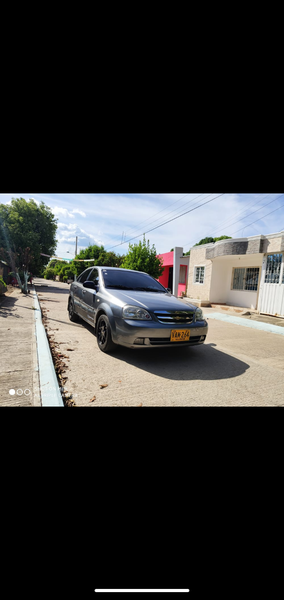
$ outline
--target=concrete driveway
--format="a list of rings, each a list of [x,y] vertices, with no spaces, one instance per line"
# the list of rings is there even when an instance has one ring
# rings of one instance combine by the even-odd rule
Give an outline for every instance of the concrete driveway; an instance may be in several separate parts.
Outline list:
[[[46,320],[48,331],[66,358],[62,359],[66,365],[64,375],[68,378],[65,387],[72,395],[77,406],[280,406],[284,405],[284,371],[283,367],[284,345],[284,336],[212,319],[208,311],[209,331],[205,345],[186,348],[139,349],[135,350],[118,347],[115,354],[108,355],[99,351],[93,327],[83,321],[77,324],[69,322],[67,307],[69,284],[36,279],[34,283],[42,308],[46,310]]]

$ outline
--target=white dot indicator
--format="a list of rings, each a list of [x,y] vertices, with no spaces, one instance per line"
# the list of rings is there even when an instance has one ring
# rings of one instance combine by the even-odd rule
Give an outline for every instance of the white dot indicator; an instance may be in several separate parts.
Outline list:
[[[14,395],[15,394],[15,390],[14,389],[10,389],[9,392],[10,395]]]

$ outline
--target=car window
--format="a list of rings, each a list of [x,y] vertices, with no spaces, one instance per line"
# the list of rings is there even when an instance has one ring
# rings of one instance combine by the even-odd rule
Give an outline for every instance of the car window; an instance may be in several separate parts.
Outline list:
[[[149,275],[144,273],[121,269],[114,269],[112,270],[107,268],[102,270],[105,288],[118,289],[126,289],[131,290],[153,292],[166,293],[166,289],[156,280]]]
[[[97,286],[99,283],[99,274],[97,269],[95,268],[94,268],[88,278],[88,281],[93,281]]]
[[[82,285],[85,282],[89,275],[91,270],[91,268],[90,268],[86,270],[77,278],[77,282],[81,283]]]

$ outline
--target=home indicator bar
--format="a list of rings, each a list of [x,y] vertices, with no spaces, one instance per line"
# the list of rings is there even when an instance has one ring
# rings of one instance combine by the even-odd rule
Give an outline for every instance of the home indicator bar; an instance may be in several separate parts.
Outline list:
[[[123,592],[127,592],[134,593],[138,592],[147,593],[154,593],[183,592],[189,592],[189,589],[95,589],[95,592],[110,592],[114,593],[119,592],[117,593]]]

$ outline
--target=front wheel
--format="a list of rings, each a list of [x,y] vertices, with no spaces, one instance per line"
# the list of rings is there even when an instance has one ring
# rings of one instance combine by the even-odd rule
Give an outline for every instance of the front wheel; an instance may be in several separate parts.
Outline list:
[[[68,306],[68,310],[69,318],[71,322],[77,322],[79,321],[79,317],[78,316],[75,312],[74,307],[74,302],[72,298],[70,298],[69,301]]]
[[[99,318],[96,329],[97,337],[97,342],[98,346],[101,351],[106,353],[110,352],[116,348],[116,344],[113,343],[111,333],[111,329],[108,317],[105,315],[101,315]]]

